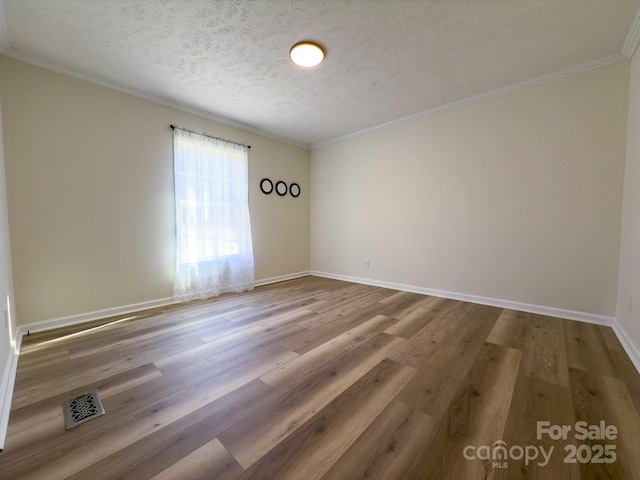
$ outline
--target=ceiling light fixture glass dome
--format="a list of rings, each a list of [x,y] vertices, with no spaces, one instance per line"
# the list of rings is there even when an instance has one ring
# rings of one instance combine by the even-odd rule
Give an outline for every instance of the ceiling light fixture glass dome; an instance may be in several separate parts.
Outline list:
[[[291,49],[289,55],[292,62],[296,65],[303,68],[312,68],[321,64],[325,57],[325,53],[324,48],[315,42],[307,41],[296,43]]]

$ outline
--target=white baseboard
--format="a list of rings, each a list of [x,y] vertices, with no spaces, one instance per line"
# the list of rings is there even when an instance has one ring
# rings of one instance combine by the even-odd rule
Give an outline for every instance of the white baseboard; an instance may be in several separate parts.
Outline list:
[[[311,275],[311,271],[303,271],[294,273],[283,275],[262,279],[255,282],[255,286],[257,287],[289,280],[295,279]]]
[[[94,311],[70,316],[62,317],[25,324],[19,326],[18,331],[24,335],[32,333],[76,325],[83,323],[110,317],[127,314],[153,308],[158,308],[179,302],[174,299],[168,297],[155,300],[148,301],[122,306]],[[284,275],[262,279],[255,282],[256,287],[298,278],[310,275],[310,271],[303,271]]]
[[[24,335],[32,333],[70,326],[101,319],[119,315],[127,314],[143,310],[162,307],[176,302],[171,298],[160,299],[117,307],[94,311],[70,316],[62,317],[20,325],[18,327],[18,331]]]
[[[614,317],[551,307],[517,302],[506,300],[459,293],[439,290],[402,284],[357,277],[348,276],[311,270],[311,275],[340,280],[421,294],[486,305],[543,315],[607,326],[612,326],[614,322]]]
[[[640,348],[638,348],[631,339],[627,331],[617,320],[614,321],[613,328],[614,332],[618,338],[625,351],[639,373],[640,373]]]
[[[0,383],[0,451],[4,449],[10,414],[12,400],[18,364],[20,346],[21,346],[22,335],[18,331],[15,343],[10,350],[8,362],[5,364],[5,368]]]

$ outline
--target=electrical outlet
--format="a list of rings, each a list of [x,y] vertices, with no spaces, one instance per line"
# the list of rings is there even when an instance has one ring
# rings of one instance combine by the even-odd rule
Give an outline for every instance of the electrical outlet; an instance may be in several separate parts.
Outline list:
[[[370,266],[370,260],[369,258],[365,258],[364,262],[364,266],[367,268],[371,267]]]

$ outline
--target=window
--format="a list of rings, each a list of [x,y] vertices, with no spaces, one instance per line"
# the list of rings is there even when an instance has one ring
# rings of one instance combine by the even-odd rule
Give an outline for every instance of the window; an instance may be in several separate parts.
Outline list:
[[[248,147],[185,130],[174,128],[174,169],[176,216],[176,272],[174,286],[174,297],[186,300],[194,298],[205,298],[229,291],[243,291],[253,287],[253,254],[248,201]]]

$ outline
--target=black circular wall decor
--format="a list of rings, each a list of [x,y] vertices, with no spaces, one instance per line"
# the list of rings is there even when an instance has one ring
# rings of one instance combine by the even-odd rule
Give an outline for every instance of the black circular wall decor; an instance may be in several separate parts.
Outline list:
[[[289,191],[292,197],[298,197],[300,194],[300,186],[296,183],[291,183],[289,187]]]
[[[276,193],[281,196],[287,195],[286,194],[288,189],[286,183],[282,181],[278,181],[275,186]]]
[[[272,193],[273,189],[273,183],[267,178],[265,178],[260,181],[260,188],[263,193],[268,195],[268,194]]]

